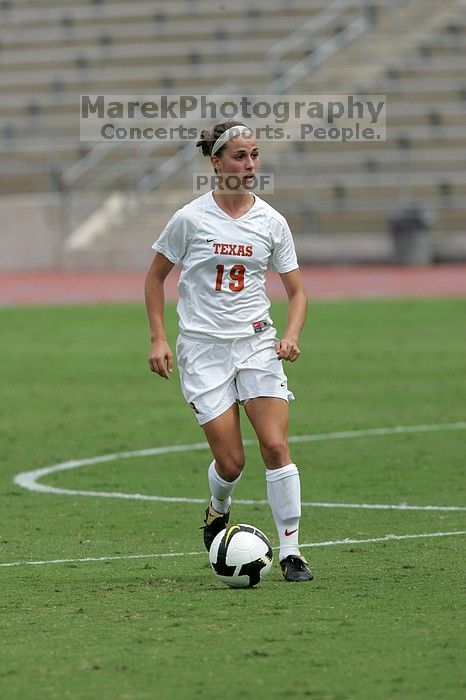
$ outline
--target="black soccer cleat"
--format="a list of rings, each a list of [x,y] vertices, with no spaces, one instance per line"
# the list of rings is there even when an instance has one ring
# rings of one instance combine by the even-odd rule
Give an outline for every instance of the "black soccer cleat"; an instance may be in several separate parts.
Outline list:
[[[210,502],[206,511],[203,530],[204,543],[207,551],[210,551],[211,545],[216,535],[227,527],[230,515],[230,511],[224,514],[217,512],[212,506]]]
[[[300,555],[293,555],[288,555],[288,556],[280,562],[280,564],[284,578],[288,581],[309,581],[313,579],[313,574],[305,558]]]

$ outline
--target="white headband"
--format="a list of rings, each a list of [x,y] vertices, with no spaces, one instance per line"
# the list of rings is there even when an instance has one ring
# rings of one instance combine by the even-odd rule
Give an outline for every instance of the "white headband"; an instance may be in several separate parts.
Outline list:
[[[229,128],[222,133],[215,142],[212,148],[211,155],[213,155],[228,141],[233,138],[242,134],[246,134],[253,136],[252,130],[243,125],[236,125]]]

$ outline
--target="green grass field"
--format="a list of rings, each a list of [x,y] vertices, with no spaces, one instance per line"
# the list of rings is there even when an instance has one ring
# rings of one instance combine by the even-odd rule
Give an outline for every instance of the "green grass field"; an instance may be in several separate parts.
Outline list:
[[[255,590],[230,590],[211,573],[199,528],[206,505],[30,492],[12,483],[15,474],[67,461],[132,450],[202,442],[203,434],[181,396],[177,376],[166,383],[147,370],[148,335],[144,309],[137,305],[4,309],[0,311],[2,419],[0,554],[0,693],[5,700],[82,698],[178,700],[308,698],[315,700],[461,698],[465,695],[463,607],[461,601],[465,536],[432,534],[465,531],[465,511],[303,507],[301,541],[306,545],[352,539],[360,542],[302,548],[317,576],[311,584],[285,584],[276,561],[266,581]],[[462,300],[313,303],[303,338],[301,361],[286,368],[297,400],[291,405],[291,436],[403,426],[444,425],[466,421],[466,302]],[[447,429],[295,442],[292,455],[300,467],[304,502],[465,506],[463,494],[466,429]],[[120,459],[49,474],[38,483],[65,489],[207,499],[208,450],[196,450]],[[248,468],[236,493],[237,499],[265,499],[264,474],[256,445],[247,447]],[[235,505],[232,519],[257,525],[278,542],[267,505]],[[172,345],[176,336],[175,311],[170,306],[167,321]],[[284,306],[274,305],[274,319],[283,326]],[[365,543],[389,534],[414,538]],[[243,421],[245,439],[254,435]]]

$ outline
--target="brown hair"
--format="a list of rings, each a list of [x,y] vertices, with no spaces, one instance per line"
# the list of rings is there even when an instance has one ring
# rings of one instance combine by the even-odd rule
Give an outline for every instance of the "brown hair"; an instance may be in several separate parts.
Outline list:
[[[202,155],[206,156],[210,156],[213,147],[217,139],[228,129],[234,126],[245,126],[242,122],[231,120],[227,120],[227,121],[216,124],[211,131],[205,129],[201,131],[200,139],[196,144],[196,146],[201,148]],[[223,150],[227,144],[225,142],[218,150],[215,155],[220,158]]]

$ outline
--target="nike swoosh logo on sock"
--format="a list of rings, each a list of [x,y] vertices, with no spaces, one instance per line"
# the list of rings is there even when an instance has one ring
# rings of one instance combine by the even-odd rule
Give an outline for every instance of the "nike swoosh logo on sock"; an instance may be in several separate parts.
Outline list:
[[[291,531],[288,531],[288,529],[285,529],[285,536],[290,536],[297,532],[298,528],[295,529]]]

